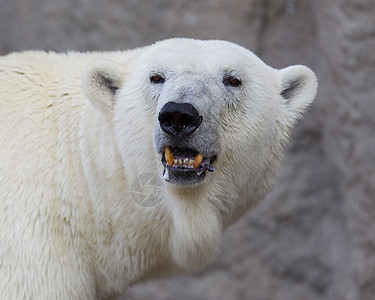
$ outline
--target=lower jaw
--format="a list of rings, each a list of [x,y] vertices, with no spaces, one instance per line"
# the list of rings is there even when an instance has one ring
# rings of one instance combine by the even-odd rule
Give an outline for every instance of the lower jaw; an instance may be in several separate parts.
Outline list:
[[[187,169],[180,169],[171,167],[168,165],[166,165],[163,173],[163,177],[165,180],[171,184],[181,186],[190,186],[200,184],[204,179],[206,175],[206,171],[199,171]]]

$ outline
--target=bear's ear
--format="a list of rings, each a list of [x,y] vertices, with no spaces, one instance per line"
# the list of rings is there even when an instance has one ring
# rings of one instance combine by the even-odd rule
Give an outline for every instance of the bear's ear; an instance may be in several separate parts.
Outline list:
[[[112,110],[114,102],[115,95],[117,91],[121,85],[121,72],[120,65],[112,61],[103,59],[98,59],[93,62],[87,66],[84,70],[82,74],[82,85],[83,91],[86,96],[91,103],[102,112],[106,113]]]
[[[294,116],[295,118],[299,118],[300,114],[311,104],[315,97],[317,90],[318,83],[315,74],[308,67],[300,65],[296,65],[294,66],[290,66],[279,70],[280,78],[281,79],[280,94],[284,99],[288,106],[289,110]]]

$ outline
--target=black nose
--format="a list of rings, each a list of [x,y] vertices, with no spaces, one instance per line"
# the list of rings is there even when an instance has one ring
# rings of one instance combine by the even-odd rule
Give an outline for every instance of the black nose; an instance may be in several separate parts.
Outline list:
[[[186,135],[192,134],[200,125],[202,121],[202,117],[201,117],[196,109],[193,105],[188,103],[184,103],[168,102],[161,110],[158,118],[161,128],[164,132],[168,134],[177,136]]]

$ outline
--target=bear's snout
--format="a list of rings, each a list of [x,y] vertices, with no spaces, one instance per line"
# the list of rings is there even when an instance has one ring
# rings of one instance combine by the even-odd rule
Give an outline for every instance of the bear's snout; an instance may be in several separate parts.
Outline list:
[[[164,105],[159,114],[158,118],[161,129],[166,133],[173,136],[186,136],[192,134],[199,127],[202,122],[202,116],[200,116],[196,108],[192,104],[188,103],[183,103],[169,102]]]

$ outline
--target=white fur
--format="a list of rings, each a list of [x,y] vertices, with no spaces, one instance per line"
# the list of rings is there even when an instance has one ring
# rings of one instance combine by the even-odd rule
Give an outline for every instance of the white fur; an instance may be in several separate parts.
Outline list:
[[[227,42],[171,39],[143,48],[125,52],[55,54],[40,52],[17,53],[0,58],[0,299],[104,299],[121,293],[131,284],[144,280],[203,268],[217,252],[222,231],[263,198],[277,172],[290,129],[302,112],[313,100],[317,86],[315,75],[307,67],[297,66],[275,71],[248,50]],[[215,171],[207,175],[203,183],[192,187],[178,187],[163,181],[165,192],[161,200],[147,207],[140,206],[131,199],[130,187],[134,178],[146,172],[161,176],[163,169],[153,136],[157,113],[165,102],[172,100],[181,86],[185,86],[190,102],[195,96],[198,105],[216,125],[214,145],[218,148],[218,157],[214,164]],[[235,71],[243,78],[243,86],[236,91],[223,88],[220,70]],[[149,73],[163,69],[171,78],[164,88],[150,84]],[[287,101],[280,96],[281,91],[297,80],[301,84]],[[112,84],[109,89],[103,82]]]

